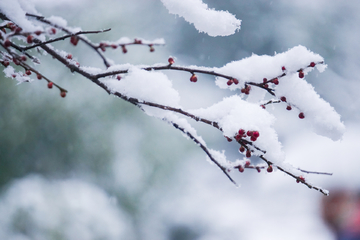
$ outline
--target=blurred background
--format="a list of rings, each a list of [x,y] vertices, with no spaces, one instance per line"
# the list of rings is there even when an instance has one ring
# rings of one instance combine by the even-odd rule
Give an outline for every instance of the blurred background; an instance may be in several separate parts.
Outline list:
[[[167,45],[156,48],[152,54],[146,46],[129,46],[127,55],[118,50],[107,49],[106,56],[118,63],[149,64],[166,63],[169,56],[174,56],[177,64],[221,67],[231,61],[250,56],[254,53],[258,55],[280,53],[300,44],[324,57],[328,68],[324,73],[313,72],[306,77],[321,96],[332,105],[342,117],[347,129],[342,140],[335,142],[310,132],[305,121],[299,121],[296,116],[279,107],[269,109],[278,119],[275,126],[287,156],[287,162],[307,170],[333,172],[334,176],[312,176],[311,182],[330,190],[330,196],[325,198],[319,193],[295,182],[295,180],[279,172],[269,174],[250,170],[232,174],[241,187],[236,189],[217,168],[206,161],[205,154],[192,142],[183,137],[180,132],[164,122],[146,115],[137,108],[108,94],[87,80],[75,74],[47,56],[43,56],[39,71],[69,91],[63,100],[56,89],[48,90],[45,81],[17,85],[1,73],[0,104],[0,239],[90,239],[131,239],[209,240],[220,239],[314,239],[318,240],[339,239],[355,239],[360,230],[358,190],[360,186],[358,149],[360,140],[360,100],[358,96],[360,85],[358,72],[360,45],[359,17],[360,5],[358,1],[262,0],[249,1],[235,0],[203,0],[212,8],[229,11],[242,21],[240,32],[228,37],[211,37],[199,32],[180,17],[169,14],[160,0],[105,1],[85,0],[70,1],[32,0],[38,12],[46,17],[59,16],[67,20],[68,26],[81,27],[84,31],[112,28],[110,32],[88,36],[94,43],[103,40],[115,41],[122,37],[152,39],[164,38]],[[166,72],[182,96],[182,105],[188,108],[206,107],[233,93],[216,87],[213,78],[200,75],[198,84],[191,84],[186,73]],[[73,46],[67,41],[52,44],[72,54],[84,66],[103,67],[100,59],[84,45]],[[237,148],[227,143],[221,134],[206,127],[198,126],[200,135],[207,141],[209,147],[218,150],[225,149],[230,159],[238,158]]]

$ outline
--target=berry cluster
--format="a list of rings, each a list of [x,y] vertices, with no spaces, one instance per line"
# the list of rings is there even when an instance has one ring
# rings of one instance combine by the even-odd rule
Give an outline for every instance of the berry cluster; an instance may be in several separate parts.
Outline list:
[[[251,86],[249,85],[245,85],[245,87],[241,89],[241,93],[246,93],[244,94],[249,95],[251,88]]]
[[[110,47],[114,49],[117,49],[119,45],[122,49],[122,52],[125,54],[128,50],[127,51],[126,45],[147,45],[149,48],[150,52],[154,52],[155,51],[154,44],[145,44],[141,41],[143,40],[135,39],[134,40],[134,41],[129,43],[123,44],[108,43],[100,42],[98,46],[94,47],[100,49],[104,52],[106,51],[106,48]],[[76,46],[79,40],[79,38],[75,35],[71,37],[70,42],[75,46]]]
[[[246,163],[233,167],[239,170],[238,171],[242,173],[243,171],[244,173],[245,168],[254,169],[255,169],[260,173],[262,168],[263,169],[266,168],[266,171],[269,173],[273,172],[273,167],[270,163],[267,167],[263,166],[259,166],[251,165],[251,162],[249,160],[247,161],[244,162]]]

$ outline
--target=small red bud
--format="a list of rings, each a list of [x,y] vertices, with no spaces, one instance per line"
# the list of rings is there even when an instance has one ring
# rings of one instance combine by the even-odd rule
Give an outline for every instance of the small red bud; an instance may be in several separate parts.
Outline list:
[[[15,65],[19,65],[20,63],[18,59],[14,58],[13,57],[13,62]]]
[[[299,73],[299,78],[304,78],[304,74],[302,70],[300,70]]]
[[[121,45],[122,49],[122,51],[124,54],[127,53],[127,47],[126,49],[125,45]]]
[[[243,146],[242,145],[239,149],[239,151],[243,153],[245,151],[245,147]]]
[[[242,137],[242,135],[239,135],[239,134],[235,136],[236,141],[239,141]]]
[[[55,28],[51,28],[50,30],[50,34],[56,34],[56,29]]]
[[[264,109],[266,109],[265,105],[259,105]]]
[[[134,44],[142,44],[142,41],[137,39],[135,39],[134,42]]]
[[[114,49],[118,48],[117,47],[117,45],[113,44],[110,46]]]
[[[258,138],[260,135],[258,131],[254,131],[252,135],[253,136],[256,138]]]
[[[16,27],[15,29],[15,33],[20,33],[22,30],[22,28],[20,27]]]
[[[39,74],[37,74],[37,79],[40,80],[42,79],[42,76]]]
[[[231,79],[227,81],[227,85],[229,86],[233,84],[233,80]]]
[[[232,142],[232,139],[226,136],[224,137],[226,138],[228,142]]]
[[[286,70],[285,66],[282,66],[282,71],[285,71]]]
[[[11,42],[8,38],[6,41],[5,39],[4,46],[6,48],[7,48],[11,46]]]
[[[245,163],[245,167],[249,167],[251,163],[250,161],[246,161]]]
[[[244,172],[244,167],[240,165],[238,168],[239,170],[239,172]]]
[[[31,71],[29,70],[27,70],[25,71],[26,75],[31,75]]]
[[[26,56],[23,55],[20,57],[21,61],[26,61],[27,60]]]
[[[72,59],[72,54],[67,54],[66,58],[68,59]]]
[[[38,37],[42,32],[39,30],[38,30],[34,32]]]
[[[236,83],[236,85],[240,82],[238,80],[234,78],[233,81],[235,85]]]
[[[268,84],[264,84],[264,88],[268,88]]]
[[[238,131],[239,135],[243,136],[245,134],[245,130],[243,129],[241,129]]]
[[[48,85],[49,90],[50,89],[53,87],[53,82],[48,82],[47,87]]]
[[[292,110],[292,108],[289,104],[286,108],[286,110],[290,110],[288,111]]]
[[[27,43],[31,44],[32,42],[33,44],[33,36],[32,35],[28,35],[27,38]]]
[[[170,65],[174,64],[174,60],[171,56],[168,60],[168,61]]]
[[[256,137],[252,136],[251,135],[251,139],[250,137],[251,141],[256,141],[258,139]]]
[[[273,169],[272,165],[269,165],[267,169],[267,172],[271,173],[272,171],[273,173]]]
[[[251,131],[247,131],[246,135],[247,133],[247,136],[251,137],[253,134],[253,132]]]
[[[61,97],[65,98],[66,96],[66,92],[65,91],[61,91],[60,94]]]
[[[315,67],[316,64],[313,62],[311,62],[310,65],[310,67]]]
[[[278,78],[276,78],[272,80],[272,84],[273,83],[276,85],[280,84],[279,83],[279,82]]]
[[[256,167],[256,169],[258,172],[259,174],[261,171],[260,167]]]
[[[7,60],[1,62],[4,66],[5,67],[9,66],[10,62],[9,64],[9,61],[5,61]]]
[[[286,102],[286,98],[287,97],[283,96],[279,99],[283,102]]]
[[[296,181],[297,183],[301,182],[305,182],[305,178],[303,176],[299,176]]]
[[[70,37],[70,43],[74,45],[75,47],[78,43],[79,39],[77,36],[74,35]]]
[[[121,76],[119,75],[118,74],[116,78],[118,78],[116,79],[120,81],[121,80]]]
[[[197,82],[197,77],[194,73],[190,78],[190,81],[193,82]]]
[[[263,83],[267,83],[267,78],[263,78]]]
[[[155,50],[155,48],[151,45],[149,45],[150,49],[149,48],[150,52],[154,52]]]
[[[246,152],[246,157],[249,158],[251,157],[251,153],[248,149]]]
[[[300,119],[304,119],[305,117],[304,113],[302,112],[300,113],[298,114],[300,115],[298,115]]]

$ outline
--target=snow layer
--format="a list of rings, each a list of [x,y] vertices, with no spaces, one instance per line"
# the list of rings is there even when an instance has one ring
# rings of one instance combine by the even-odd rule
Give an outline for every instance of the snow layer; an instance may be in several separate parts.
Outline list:
[[[162,2],[171,14],[175,14],[180,16],[190,23],[193,23],[196,29],[200,32],[204,32],[213,37],[218,36],[226,36],[234,34],[236,30],[240,29],[241,21],[235,18],[235,16],[226,11],[217,11],[213,9],[209,9],[207,5],[200,0],[161,0]]]

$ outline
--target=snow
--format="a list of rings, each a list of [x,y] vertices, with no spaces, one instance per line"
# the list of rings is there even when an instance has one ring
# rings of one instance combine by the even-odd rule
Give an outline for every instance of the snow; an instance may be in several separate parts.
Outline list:
[[[189,23],[193,23],[196,29],[200,32],[204,32],[213,37],[218,36],[226,36],[234,34],[240,27],[241,21],[235,18],[235,16],[226,11],[217,11],[213,9],[209,9],[207,5],[200,0],[161,0],[170,13],[181,16]]]

